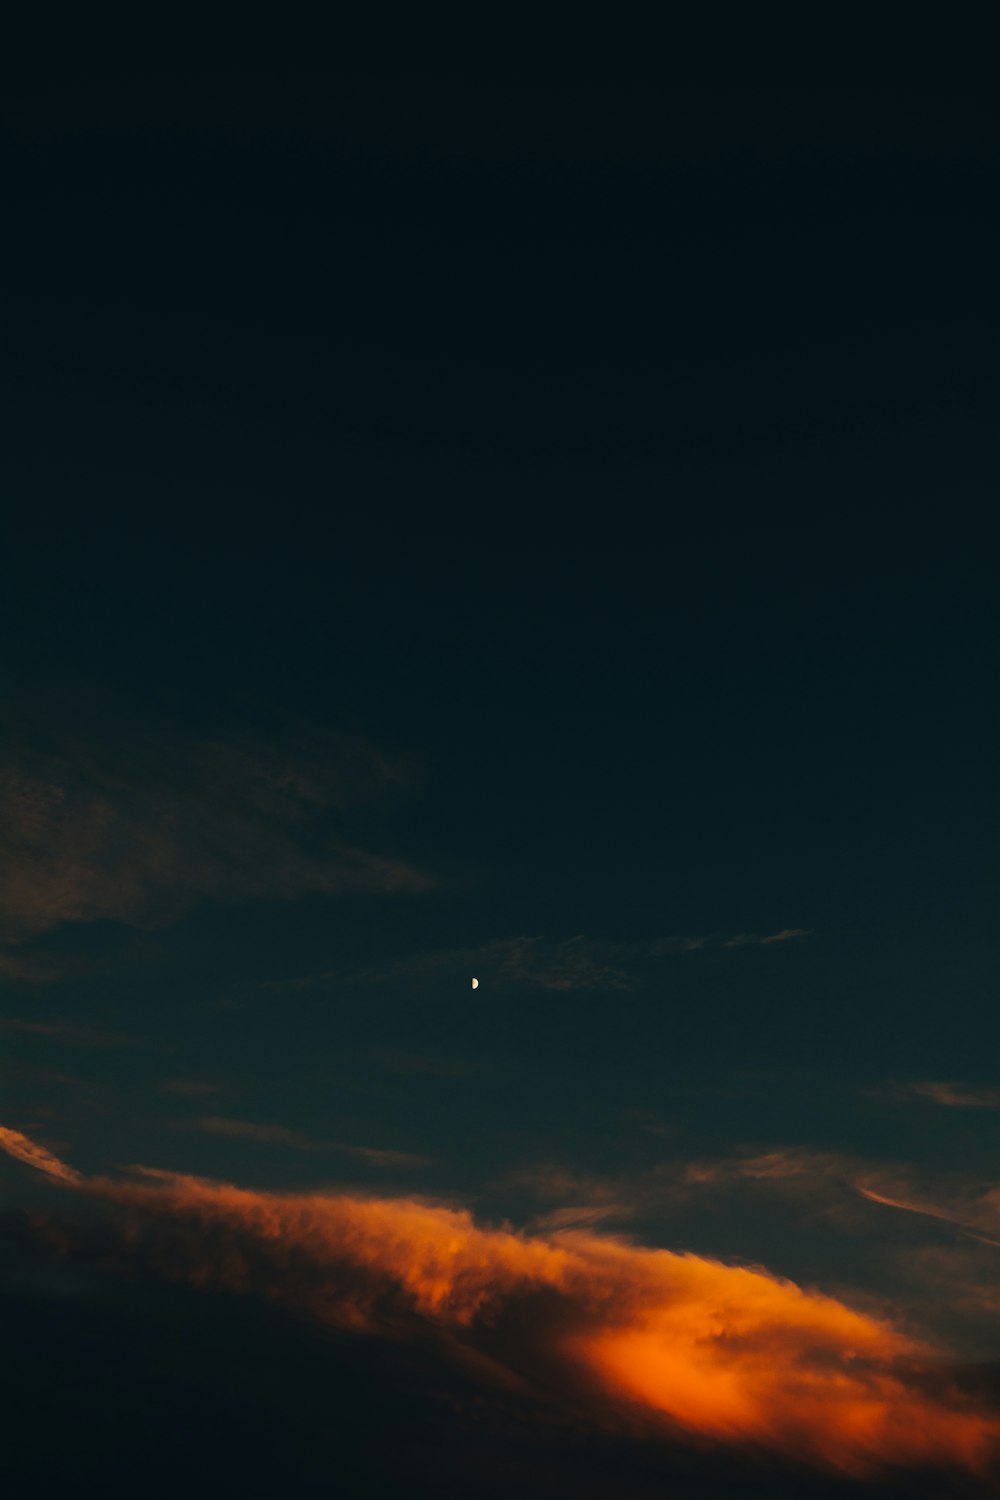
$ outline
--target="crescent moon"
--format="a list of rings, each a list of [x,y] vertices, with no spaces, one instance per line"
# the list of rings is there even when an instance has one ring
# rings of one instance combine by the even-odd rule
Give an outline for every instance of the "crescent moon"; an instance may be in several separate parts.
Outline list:
[[[477,978],[472,978],[471,985],[472,989],[478,988],[479,982]]]

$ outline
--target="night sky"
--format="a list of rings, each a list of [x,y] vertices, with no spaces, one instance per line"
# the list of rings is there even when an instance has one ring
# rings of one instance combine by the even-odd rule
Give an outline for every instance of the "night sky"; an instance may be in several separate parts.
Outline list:
[[[1000,1076],[998,1072],[996,418],[999,117],[984,98],[953,92],[690,88],[641,73],[466,66],[122,68],[107,59],[15,82],[6,101],[0,745],[0,990],[5,1472],[16,1495],[737,1497],[981,1497],[1000,1490]]]

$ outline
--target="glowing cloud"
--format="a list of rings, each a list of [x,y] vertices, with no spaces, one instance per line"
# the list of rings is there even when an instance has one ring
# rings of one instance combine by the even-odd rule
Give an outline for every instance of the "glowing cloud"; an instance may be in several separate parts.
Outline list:
[[[135,1179],[88,1179],[86,1190],[126,1215],[124,1242],[164,1275],[263,1296],[343,1327],[396,1339],[435,1335],[457,1354],[536,1395],[584,1410],[592,1420],[620,1421],[623,1412],[719,1440],[750,1443],[858,1475],[886,1464],[951,1464],[983,1471],[993,1462],[1000,1442],[1000,1416],[945,1388],[936,1352],[878,1318],[755,1268],[729,1266],[700,1256],[646,1249],[583,1231],[558,1231],[542,1236],[477,1226],[469,1213],[411,1199],[375,1199],[336,1194],[277,1194],[140,1168]],[[20,1160],[33,1160],[24,1137],[9,1131]]]
[[[80,1174],[57,1158],[44,1147],[36,1143],[20,1132],[0,1125],[0,1148],[12,1157],[59,1181],[74,1185],[80,1181]]]

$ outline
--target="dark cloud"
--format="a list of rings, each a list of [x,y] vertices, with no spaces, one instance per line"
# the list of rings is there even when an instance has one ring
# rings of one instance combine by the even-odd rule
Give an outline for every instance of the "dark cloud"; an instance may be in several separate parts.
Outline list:
[[[49,983],[54,980],[64,978],[74,967],[59,956],[33,951],[0,951],[0,979],[35,985]]]
[[[400,1150],[312,1139],[302,1132],[285,1126],[234,1119],[218,1116],[204,1116],[193,1122],[195,1128],[207,1134],[245,1140],[257,1144],[285,1146],[304,1151],[327,1151],[338,1152],[377,1168],[412,1168],[427,1165],[430,1159],[416,1154]]]
[[[977,1086],[954,1081],[917,1080],[905,1083],[896,1083],[875,1091],[878,1097],[887,1097],[898,1102],[918,1100],[956,1109],[975,1109],[1000,1110],[1000,1088]]]
[[[348,832],[349,817],[362,803],[400,786],[407,776],[404,764],[359,739],[301,728],[277,740],[236,733],[202,737],[111,722],[63,733],[35,720],[27,728],[8,711],[4,716],[10,729],[0,773],[0,824],[7,853],[0,879],[0,937],[13,945],[63,924],[109,920],[148,928],[172,921],[199,900],[230,902],[258,897],[289,898],[309,893],[424,891],[431,880],[404,860],[363,847]],[[45,977],[16,955],[6,957],[15,977]]]
[[[212,1095],[222,1091],[222,1085],[208,1080],[194,1078],[174,1077],[163,1081],[159,1086],[162,1093],[193,1097]]]
[[[938,1221],[980,1237],[1000,1236],[1000,1189],[991,1181],[978,1180],[968,1173],[937,1174],[898,1162],[873,1160],[843,1152],[827,1152],[801,1147],[778,1147],[761,1151],[744,1148],[719,1158],[678,1163],[658,1174],[683,1188],[725,1193],[739,1186],[801,1200],[824,1209],[826,1218],[858,1224],[849,1206],[857,1200]]]
[[[114,1031],[58,1020],[30,1020],[22,1018],[0,1018],[0,1031],[46,1038],[61,1044],[86,1048],[109,1048],[132,1047],[145,1045],[143,1039]]]
[[[771,934],[760,935],[756,934],[738,934],[723,940],[723,947],[733,947],[751,945],[768,945],[791,940],[811,935],[811,929],[787,928]]]
[[[371,1063],[391,1074],[445,1078],[462,1078],[486,1071],[489,1065],[485,1059],[425,1052],[396,1048],[374,1048],[364,1054],[364,1061]]]
[[[282,1145],[301,1150],[314,1150],[318,1146],[300,1131],[278,1125],[252,1122],[217,1116],[204,1116],[191,1123],[193,1127],[205,1133],[250,1141],[257,1143]]]
[[[812,935],[808,929],[783,929],[771,935],[741,934],[730,937],[672,937],[625,941],[589,938],[581,934],[562,940],[535,935],[524,935],[494,940],[466,948],[444,949],[361,970],[331,971],[290,980],[268,981],[264,987],[277,990],[308,989],[327,982],[349,980],[366,983],[381,983],[404,980],[415,981],[442,976],[478,976],[484,984],[490,979],[557,992],[604,990],[628,991],[639,987],[649,976],[650,964],[676,955],[710,950],[773,945]]]

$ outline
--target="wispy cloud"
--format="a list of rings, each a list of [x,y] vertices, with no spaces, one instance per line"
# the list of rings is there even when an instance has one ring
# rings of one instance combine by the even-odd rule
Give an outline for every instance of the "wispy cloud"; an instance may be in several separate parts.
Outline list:
[[[573,1228],[586,1228],[609,1223],[625,1224],[635,1216],[637,1183],[576,1170],[555,1162],[542,1162],[507,1172],[497,1185],[502,1192],[514,1191],[548,1206],[533,1214],[529,1220],[534,1229],[545,1232]]]
[[[745,934],[738,934],[722,940],[722,947],[735,947],[751,945],[764,946],[788,941],[812,935],[812,929],[794,928],[786,928],[769,935]]]
[[[330,1143],[328,1148],[352,1157],[368,1165],[388,1169],[399,1168],[408,1170],[430,1165],[431,1158],[414,1153],[391,1149],[349,1145],[342,1143]]]
[[[925,1080],[891,1085],[888,1091],[892,1097],[899,1099],[916,1098],[949,1108],[1000,1110],[1000,1088],[985,1088],[967,1085],[952,1081],[937,1081]]]
[[[211,1095],[221,1092],[223,1085],[198,1078],[175,1077],[163,1081],[160,1085],[161,1092],[176,1095],[194,1097]]]
[[[569,1405],[593,1422],[620,1426],[624,1415],[721,1442],[746,1442],[856,1476],[887,1465],[954,1466],[984,1472],[993,1462],[1000,1439],[1000,1418],[949,1383],[940,1366],[941,1353],[886,1320],[756,1268],[636,1245],[572,1228],[532,1234],[477,1224],[468,1212],[409,1198],[262,1192],[151,1169],[137,1169],[134,1178],[63,1179],[111,1208],[129,1253],[170,1277],[267,1298],[346,1329],[388,1339],[428,1337],[514,1386],[529,1400]]]
[[[264,982],[263,988],[281,991],[312,988],[327,982],[386,983],[477,975],[485,986],[491,981],[526,985],[555,992],[568,992],[601,989],[629,991],[648,979],[651,963],[677,955],[710,950],[772,945],[810,936],[810,929],[786,929],[767,935],[741,934],[730,937],[674,936],[625,941],[590,938],[580,934],[562,940],[533,934],[497,939],[471,947],[444,949],[395,962],[351,971],[329,971],[293,979]]]
[[[997,1274],[997,1256],[995,1242],[974,1237],[943,1243],[939,1242],[908,1247],[898,1259],[898,1272],[901,1278],[918,1286],[920,1290],[917,1305],[925,1305],[930,1298],[936,1307],[944,1307],[963,1324],[963,1338],[981,1343],[982,1351],[986,1358],[995,1357],[1000,1319],[1000,1279]]]
[[[66,975],[73,967],[64,957],[30,950],[20,951],[15,949],[8,951],[0,950],[0,978],[24,984],[35,985],[47,984]]]
[[[650,1164],[608,1175],[554,1161],[532,1162],[501,1174],[493,1188],[504,1197],[513,1192],[518,1199],[537,1200],[545,1206],[531,1221],[539,1226],[587,1219],[628,1227],[665,1215],[692,1212],[707,1199],[743,1199],[762,1194],[801,1205],[811,1218],[843,1218],[845,1206],[858,1202],[852,1178],[862,1168],[845,1156],[790,1147],[764,1150],[738,1149],[721,1157],[697,1158],[667,1154]],[[655,1132],[660,1140],[670,1138]]]
[[[550,1161],[526,1165],[503,1174],[494,1185],[496,1192],[537,1200],[545,1206],[531,1220],[538,1226],[576,1222],[610,1222],[627,1227],[669,1214],[694,1212],[708,1200],[744,1205],[761,1197],[794,1210],[802,1227],[822,1224],[857,1237],[884,1238],[885,1223],[877,1222],[881,1210],[894,1210],[924,1221],[927,1229],[936,1224],[962,1238],[1000,1246],[1000,1187],[960,1174],[923,1174],[907,1164],[862,1158],[848,1153],[793,1146],[741,1147],[720,1156],[700,1158],[667,1155],[651,1165],[609,1176]]]
[[[916,1170],[894,1162],[873,1162],[844,1153],[814,1151],[806,1148],[788,1147],[759,1152],[739,1151],[718,1159],[688,1163],[681,1174],[684,1185],[718,1191],[731,1190],[736,1183],[750,1184],[757,1189],[801,1199],[834,1219],[843,1217],[846,1197],[946,1224],[986,1244],[1000,1244],[1000,1187],[971,1180],[967,1177],[941,1178],[934,1182],[921,1182]]]
[[[486,1070],[488,1066],[486,1059],[392,1048],[376,1048],[362,1054],[364,1060],[392,1074],[449,1078],[466,1077]]]
[[[56,1043],[87,1048],[111,1048],[144,1046],[145,1042],[140,1038],[109,1030],[57,1020],[30,1020],[10,1017],[0,1019],[0,1031],[42,1037]]]
[[[904,1180],[898,1183],[891,1180],[880,1186],[858,1182],[855,1189],[867,1200],[886,1207],[950,1224],[983,1243],[1000,1249],[1000,1189],[990,1189],[972,1194],[958,1192],[937,1202],[922,1196]]]
[[[0,1125],[0,1148],[13,1158],[52,1178],[67,1184],[76,1184],[80,1179],[80,1174],[63,1162],[46,1148],[20,1132]]]
[[[405,1151],[314,1139],[299,1131],[282,1125],[268,1124],[211,1115],[199,1117],[193,1125],[203,1133],[243,1140],[261,1144],[283,1146],[304,1151],[328,1151],[346,1155],[372,1166],[383,1168],[413,1168],[429,1164],[429,1158]]]
[[[536,1215],[531,1221],[532,1231],[540,1233],[555,1233],[567,1230],[582,1230],[619,1222],[629,1216],[631,1208],[612,1202],[571,1204]]]
[[[301,1150],[317,1150],[319,1145],[297,1130],[279,1125],[260,1123],[217,1116],[203,1116],[194,1122],[194,1127],[203,1133],[250,1141],[255,1143],[281,1145]]]
[[[47,748],[44,726],[7,723],[5,759],[0,764],[0,827],[6,851],[0,878],[0,940],[13,945],[63,924],[110,920],[146,928],[170,922],[199,900],[234,901],[263,896],[285,898],[311,893],[420,891],[432,884],[428,876],[399,858],[362,847],[347,833],[350,816],[366,799],[402,784],[404,766],[360,740],[301,729],[278,743],[234,733],[217,739],[186,737],[167,728],[155,735],[111,722],[61,736],[59,753]],[[8,968],[26,978],[33,973],[8,953]]]
[[[625,990],[632,984],[615,945],[603,944],[579,935],[562,941],[553,941],[538,937],[522,936],[492,941],[475,947],[444,950],[402,961],[388,969],[371,969],[357,977],[378,981],[395,977],[413,979],[456,973],[492,976],[503,981],[528,984],[554,991],[565,991],[603,987]]]

